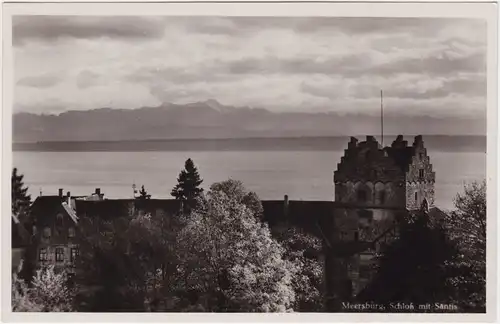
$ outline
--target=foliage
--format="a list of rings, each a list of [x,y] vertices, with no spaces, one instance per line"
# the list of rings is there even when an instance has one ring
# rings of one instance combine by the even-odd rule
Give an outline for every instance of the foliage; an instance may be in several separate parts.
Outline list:
[[[486,295],[486,181],[481,182],[474,182],[464,186],[464,192],[456,195],[455,202],[456,210],[450,213],[446,219],[446,224],[449,231],[451,239],[456,243],[460,252],[456,261],[449,266],[464,265],[473,270],[464,275],[452,279],[451,283],[459,292],[458,302],[462,303],[462,307],[470,311],[485,311]]]
[[[12,303],[13,311],[24,312],[65,312],[72,311],[72,304],[74,296],[73,290],[69,289],[67,285],[67,275],[65,271],[56,271],[54,266],[49,266],[37,270],[35,275],[32,280],[31,288],[21,279],[15,274],[13,278],[12,289]]]
[[[185,161],[185,169],[181,171],[178,177],[177,182],[178,182],[172,190],[171,194],[175,199],[187,202],[187,206],[193,204],[203,191],[203,189],[199,187],[203,181],[200,176],[196,167],[193,162],[190,158]]]
[[[108,220],[87,218],[80,220],[79,227],[86,234],[79,237],[80,254],[77,264],[77,271],[76,282],[79,292],[77,296],[79,311],[118,311],[122,310],[137,311],[144,311],[146,271],[142,267],[146,258],[138,262],[139,256],[132,255],[136,252],[132,243],[137,237],[142,236],[138,232],[138,226],[133,226],[132,217],[121,216]],[[143,251],[144,254],[150,251]]]
[[[277,237],[278,242],[284,247],[284,253],[283,257],[294,265],[297,271],[293,278],[293,285],[296,296],[296,300],[294,306],[294,311],[309,312],[318,312],[324,310],[323,299],[323,267],[320,258],[322,244],[321,240],[301,229],[293,227],[279,227],[273,230],[273,234]]]
[[[129,215],[113,218],[107,221],[100,219],[81,219],[80,226],[86,232],[80,243],[80,257],[78,263],[78,269],[77,282],[80,287],[79,302],[82,311],[153,311],[160,310],[160,303],[170,295],[168,288],[176,273],[175,234],[181,222],[175,217],[167,217],[161,214],[153,216],[147,213],[130,211]]]
[[[201,311],[276,312],[290,311],[295,299],[292,280],[296,270],[293,264],[283,258],[283,249],[271,236],[269,229],[257,220],[252,209],[243,204],[237,190],[226,194],[222,188],[240,187],[235,181],[213,185],[205,200],[200,199],[198,207],[192,212],[179,236],[178,242],[179,260],[179,270],[176,290],[184,292],[176,307],[186,311],[194,310]]]
[[[237,180],[230,179],[228,180],[212,184],[210,188],[211,192],[220,192],[236,200],[237,202],[242,204],[249,208],[257,218],[262,219],[263,215],[263,207],[261,202],[259,198],[255,192],[247,192],[244,187],[242,182]]]
[[[399,237],[385,247],[378,261],[378,270],[371,282],[357,297],[361,301],[368,301],[387,305],[386,310],[393,311],[388,305],[396,302],[420,304],[435,303],[450,303],[456,300],[456,291],[450,281],[461,273],[471,271],[466,267],[462,267],[455,263],[458,255],[456,246],[449,240],[445,229],[438,223],[432,222],[424,212],[420,212],[417,216],[407,223],[402,225],[399,232]],[[450,267],[450,262],[457,266]]]
[[[141,187],[141,190],[139,192],[139,197],[138,195],[137,199],[143,199],[141,200],[150,199],[151,197],[151,195],[147,193],[147,190],[146,192],[145,188],[143,184]]]
[[[12,172],[11,181],[12,214],[19,218],[23,214],[27,214],[31,203],[31,196],[27,194],[28,188],[24,186],[24,182],[23,181],[24,175],[18,173],[17,168],[13,168]]]

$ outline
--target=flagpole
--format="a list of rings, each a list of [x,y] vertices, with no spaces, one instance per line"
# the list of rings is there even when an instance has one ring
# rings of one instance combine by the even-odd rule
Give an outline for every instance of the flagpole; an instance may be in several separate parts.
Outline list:
[[[381,141],[382,149],[384,146],[384,140],[383,119],[383,92],[381,89],[380,93],[381,105]]]

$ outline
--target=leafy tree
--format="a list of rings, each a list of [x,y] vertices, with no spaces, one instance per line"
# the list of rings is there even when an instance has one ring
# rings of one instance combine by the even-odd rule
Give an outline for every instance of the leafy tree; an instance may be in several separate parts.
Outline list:
[[[295,297],[292,280],[296,270],[293,264],[283,258],[283,248],[272,238],[268,227],[257,220],[252,210],[242,203],[237,196],[228,195],[221,190],[210,190],[204,200],[199,199],[198,207],[189,215],[185,226],[179,235],[178,243],[179,259],[179,270],[176,290],[182,293],[175,308],[179,311],[197,311],[282,312],[291,310]],[[216,184],[212,188],[218,188],[222,184]]]
[[[115,217],[108,220],[84,218],[80,220],[79,226],[85,234],[81,236],[79,244],[80,248],[80,255],[77,265],[78,270],[76,280],[79,287],[78,302],[81,311],[154,311],[165,310],[164,303],[173,297],[170,288],[171,282],[175,282],[177,268],[176,253],[176,233],[181,223],[177,216],[167,217],[161,213],[154,216],[147,213],[130,211],[128,215]]]
[[[273,234],[284,249],[284,253],[283,257],[294,265],[297,271],[292,280],[296,296],[296,299],[293,307],[295,311],[308,312],[317,312],[324,311],[323,296],[323,266],[320,257],[322,248],[322,244],[321,240],[299,228],[293,227],[278,227],[273,230]]]
[[[453,278],[452,284],[460,291],[460,296],[457,301],[466,309],[470,311],[485,311],[486,297],[486,181],[480,182],[473,182],[464,186],[464,192],[458,194],[454,200],[456,209],[448,215],[445,223],[449,231],[451,238],[457,245],[460,252],[458,258],[455,263],[449,265],[464,264],[473,269],[468,274],[457,278]]]
[[[141,187],[141,190],[139,192],[139,197],[137,197],[137,199],[146,200],[146,199],[150,199],[151,197],[151,195],[147,193],[147,190],[146,192],[145,188],[143,184]]]
[[[105,311],[145,311],[147,273],[153,271],[148,260],[151,252],[143,242],[149,238],[139,222],[132,217],[118,216],[109,220],[85,218],[80,220],[79,227],[85,234],[80,236],[79,244],[80,254],[77,264],[76,284],[78,288],[77,303],[80,311],[100,312]]]
[[[25,186],[23,181],[24,175],[18,173],[17,168],[13,168],[11,179],[11,183],[12,187],[11,186],[12,209],[12,214],[19,218],[22,218],[19,216],[25,216],[22,214],[27,214],[29,208],[31,203],[31,197],[27,194],[28,188]]]
[[[395,311],[389,307],[389,303],[412,303],[416,304],[437,303],[449,303],[456,300],[456,289],[449,283],[460,274],[470,272],[469,268],[461,266],[456,262],[458,254],[456,246],[449,239],[445,230],[440,223],[433,222],[423,210],[400,227],[399,236],[384,248],[378,262],[377,272],[372,280],[367,286],[357,297],[359,301],[368,301],[385,305],[388,312]]]
[[[204,191],[200,186],[203,181],[200,176],[196,167],[193,162],[190,158],[185,161],[185,169],[181,171],[177,179],[177,183],[171,192],[171,194],[175,199],[183,201],[188,203],[188,206],[193,204],[198,196]]]
[[[24,312],[66,312],[73,311],[72,303],[74,296],[74,292],[67,285],[67,275],[65,271],[56,271],[53,266],[48,266],[37,270],[35,275],[32,280],[30,288],[25,281],[21,279],[15,274],[13,278],[12,289],[12,305],[13,311]]]
[[[243,185],[241,181],[230,179],[228,180],[212,184],[210,188],[211,192],[220,192],[234,199],[238,202],[244,205],[252,211],[252,212],[257,218],[262,219],[263,215],[263,207],[261,202],[259,198],[255,192],[247,192]]]

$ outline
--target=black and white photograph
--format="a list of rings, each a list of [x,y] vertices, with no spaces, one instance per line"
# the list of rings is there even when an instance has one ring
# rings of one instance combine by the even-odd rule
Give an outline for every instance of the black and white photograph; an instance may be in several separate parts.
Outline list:
[[[487,235],[495,214],[486,198],[496,182],[488,161],[496,136],[496,122],[488,121],[496,94],[489,69],[498,69],[490,54],[492,26],[496,29],[496,15],[418,15],[399,6],[401,14],[345,16],[329,15],[272,14],[260,3],[261,15],[238,10],[231,14],[173,14],[168,10],[144,14],[139,10],[121,14],[120,3],[111,3],[112,11],[50,12],[9,13],[7,34],[11,76],[4,76],[4,94],[12,98],[3,123],[12,124],[2,150],[12,158],[3,161],[3,183],[10,181],[11,211],[9,252],[10,312],[161,313],[370,313],[483,314],[494,312],[487,291]],[[478,4],[481,12],[498,10],[493,4]],[[488,279],[496,283],[495,270]],[[3,230],[8,228],[5,214]]]

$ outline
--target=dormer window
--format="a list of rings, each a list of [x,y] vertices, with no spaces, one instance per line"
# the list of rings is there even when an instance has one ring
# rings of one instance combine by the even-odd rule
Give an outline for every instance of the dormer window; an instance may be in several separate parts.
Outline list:
[[[50,238],[51,236],[51,229],[49,227],[45,227],[43,231],[43,236],[46,238]]]
[[[70,227],[68,230],[68,237],[71,238],[75,237],[75,229],[74,227]]]

